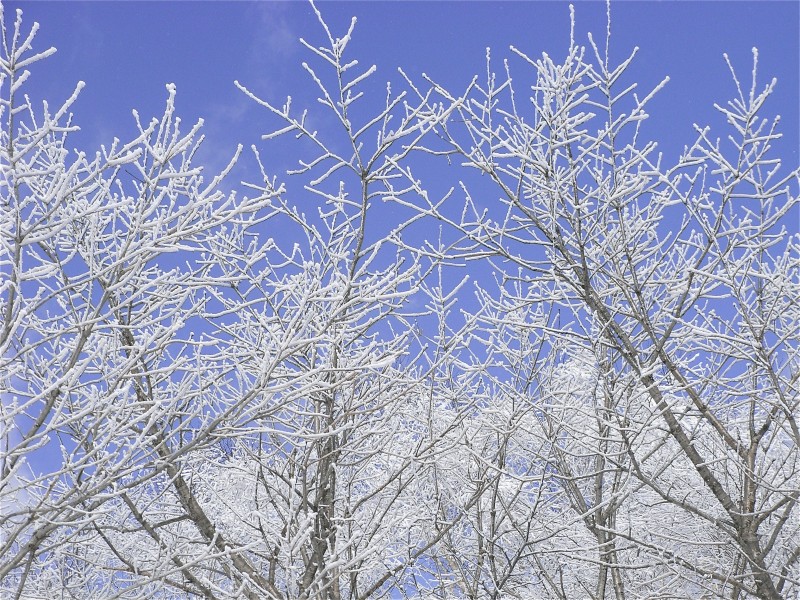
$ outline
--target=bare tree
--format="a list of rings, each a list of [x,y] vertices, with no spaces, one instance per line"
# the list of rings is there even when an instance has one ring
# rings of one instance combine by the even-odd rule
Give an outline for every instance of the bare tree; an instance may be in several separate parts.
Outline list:
[[[30,74],[26,68],[54,51],[32,52],[36,26],[26,33],[19,10],[12,24],[3,19],[2,88],[2,266],[2,443],[0,459],[0,577],[5,592],[15,597],[50,597],[59,590],[87,597],[110,597],[129,585],[145,596],[160,578],[192,592],[205,588],[185,567],[183,548],[191,539],[169,547],[160,531],[183,518],[171,514],[152,517],[135,503],[141,489],[164,495],[167,481],[179,496],[187,484],[178,466],[188,451],[212,444],[216,421],[244,409],[226,390],[225,374],[205,366],[205,345],[191,333],[203,314],[210,267],[204,255],[236,230],[245,230],[260,219],[258,212],[270,202],[267,194],[244,199],[218,190],[224,172],[208,184],[191,162],[198,145],[199,123],[184,133],[174,110],[175,89],[171,84],[164,116],[145,123],[134,113],[139,134],[126,144],[116,140],[92,156],[68,151],[69,135],[77,129],[68,112],[83,84],[53,113],[46,104],[38,110],[22,91]],[[148,534],[159,551],[159,563],[134,562],[122,547],[135,548],[135,541],[109,535],[110,531]],[[116,506],[131,507],[124,520],[115,515]],[[224,405],[212,415],[208,410],[218,401]]]
[[[200,124],[181,135],[172,86],[163,118],[139,126],[137,139],[102,150],[93,161],[69,158],[65,142],[74,129],[67,113],[78,92],[59,111],[40,120],[27,98],[19,108],[14,93],[27,76],[19,70],[46,55],[28,56],[35,28],[25,41],[19,14],[5,60],[7,195],[7,262],[11,273],[4,299],[3,587],[18,597],[49,596],[56,590],[87,598],[174,596],[274,598],[365,598],[387,593],[458,521],[427,527],[441,501],[435,497],[422,504],[435,450],[463,416],[464,408],[430,426],[442,393],[415,337],[412,319],[430,311],[404,309],[411,294],[422,294],[419,262],[386,239],[404,226],[368,225],[371,205],[385,196],[406,197],[417,189],[392,189],[399,162],[429,129],[413,106],[388,91],[384,107],[358,124],[350,113],[372,68],[352,76],[356,63],[342,61],[352,30],[336,39],[321,20],[327,45],[310,48],[330,71],[331,91],[311,67],[307,68],[340,129],[340,139],[323,140],[286,106],[275,108],[242,89],[282,122],[276,134],[297,133],[319,151],[294,174],[313,178],[304,188],[320,201],[318,215],[305,215],[286,200],[287,190],[262,168],[263,178],[250,198],[219,192],[225,172],[207,185],[193,162]],[[273,226],[293,234],[296,242],[287,251],[267,236]],[[366,151],[364,139],[378,143]]]
[[[496,76],[487,55],[486,76],[456,95],[430,79],[384,87],[348,53],[356,21],[338,38],[315,7],[322,43],[302,42],[311,56],[304,68],[319,92],[312,109],[291,98],[279,107],[236,85],[265,111],[265,145],[299,157],[298,167],[280,181],[252,147],[260,180],[234,192],[226,179],[240,153],[210,182],[195,162],[201,122],[186,131],[176,113],[173,85],[162,117],[145,123],[134,113],[138,134],[126,144],[116,140],[92,156],[68,151],[75,127],[69,112],[83,84],[54,112],[23,95],[30,66],[53,52],[36,53],[19,11],[13,24],[0,12],[3,40],[0,80],[2,242],[0,302],[0,588],[4,597],[329,599],[408,598],[784,598],[800,591],[798,411],[798,169],[785,173],[769,147],[778,138],[777,121],[762,117],[774,84],[758,87],[755,54],[750,87],[743,88],[731,66],[735,99],[719,109],[733,132],[723,143],[703,127],[674,165],[668,167],[646,136],[646,104],[661,86],[641,99],[623,82],[635,57],[612,66],[605,46],[572,44],[563,63],[514,51],[525,70],[512,81],[509,63]],[[452,191],[436,200],[416,173],[432,165],[439,183],[457,170]],[[527,76],[533,96],[514,92]],[[376,205],[392,206],[391,221]]]
[[[582,446],[591,421],[592,451],[565,448],[559,440],[575,436],[560,407],[548,407],[547,397],[566,393],[560,384],[539,399],[545,436],[554,448],[548,460],[573,508],[594,536],[599,577],[595,590],[585,587],[585,594],[606,598],[606,579],[612,583],[614,597],[626,597],[625,575],[636,568],[619,549],[629,548],[675,574],[668,586],[690,596],[702,594],[780,598],[797,587],[798,405],[797,168],[785,174],[769,147],[779,136],[777,122],[761,116],[775,82],[759,88],[755,51],[750,85],[743,88],[731,65],[735,98],[720,109],[733,133],[724,142],[711,138],[709,128],[697,128],[697,137],[673,167],[664,167],[654,142],[643,142],[646,103],[666,81],[642,98],[620,83],[634,56],[614,67],[591,37],[588,50],[573,41],[564,63],[546,56],[536,60],[514,50],[532,72],[532,98],[517,97],[509,68],[479,85],[477,77],[463,94],[453,94],[431,81],[438,97],[428,103],[432,112],[442,105],[455,109],[436,126],[443,144],[431,148],[483,173],[501,194],[496,209],[481,198],[485,188],[462,182],[467,204],[454,212],[436,203],[419,207],[425,215],[446,221],[463,237],[444,254],[451,258],[490,258],[506,284],[524,289],[518,304],[549,306],[550,319],[541,326],[568,357],[591,356],[584,369],[593,371],[594,407],[579,420]],[[635,523],[623,503],[635,502],[639,512],[646,497],[647,523]],[[573,460],[595,461],[578,471]]]

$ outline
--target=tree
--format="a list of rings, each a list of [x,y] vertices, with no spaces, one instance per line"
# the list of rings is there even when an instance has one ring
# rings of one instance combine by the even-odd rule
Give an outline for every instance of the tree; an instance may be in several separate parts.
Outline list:
[[[720,110],[734,133],[724,144],[703,127],[674,166],[664,166],[645,136],[646,103],[623,83],[634,56],[614,68],[604,47],[571,45],[564,63],[517,53],[533,84],[533,98],[520,100],[508,64],[497,77],[487,56],[487,80],[454,94],[430,79],[383,90],[375,106],[374,67],[364,69],[348,55],[356,20],[337,38],[316,8],[323,45],[302,42],[316,61],[304,67],[319,89],[319,114],[265,101],[239,83],[239,88],[263,108],[271,131],[263,139],[299,156],[299,167],[280,182],[252,147],[260,180],[235,193],[226,178],[242,151],[210,183],[195,160],[202,122],[184,131],[170,84],[164,115],[147,123],[134,114],[139,135],[125,144],[116,140],[92,156],[67,150],[75,126],[69,113],[82,85],[54,113],[22,95],[30,66],[53,53],[31,51],[35,32],[0,13],[4,43],[0,79],[2,214],[0,501],[0,588],[8,597],[361,599],[393,597],[486,598],[790,597],[800,589],[798,295],[797,168],[786,174],[770,150],[778,124],[761,116],[774,85],[757,86],[757,54],[749,90],[732,74],[737,97]],[[460,190],[434,200],[417,173],[430,167]],[[452,270],[463,263],[472,266],[475,285]],[[319,134],[308,122],[326,118],[336,127]],[[396,221],[386,222],[376,204],[393,204]],[[300,195],[313,200],[316,211],[301,210]],[[439,240],[418,243],[435,226]]]
[[[550,462],[573,509],[596,538],[594,562],[601,568],[596,595],[603,598],[609,570],[616,597],[624,597],[623,569],[637,565],[618,552],[620,542],[677,573],[686,594],[710,593],[778,598],[795,586],[798,555],[797,503],[798,315],[797,169],[783,175],[769,147],[779,136],[777,122],[760,117],[775,82],[759,88],[755,50],[751,86],[743,88],[730,64],[737,96],[720,109],[732,131],[727,143],[712,139],[708,128],[697,128],[697,139],[672,167],[664,167],[653,142],[641,143],[646,104],[660,86],[642,99],[619,83],[634,56],[613,67],[605,53],[591,40],[590,53],[573,42],[564,63],[546,57],[536,60],[516,51],[534,72],[533,97],[527,103],[516,97],[509,68],[499,80],[490,72],[487,81],[455,96],[432,81],[431,111],[439,102],[455,107],[456,118],[439,120],[440,144],[430,151],[454,156],[487,176],[500,193],[499,207],[484,211],[463,184],[468,202],[456,220],[440,205],[420,206],[421,213],[447,221],[463,237],[442,257],[497,257],[493,265],[516,291],[510,311],[548,305],[550,318],[540,325],[554,351],[566,352],[567,364],[588,353],[595,395],[577,426],[561,414],[564,399],[558,398],[556,412],[542,404],[545,435],[554,448]],[[621,523],[645,497],[653,524],[643,528]],[[669,533],[667,539],[652,528],[660,522]],[[591,459],[579,472],[570,462]],[[590,451],[574,432],[593,441]],[[672,529],[676,518],[691,528]],[[582,449],[569,448],[572,436]]]

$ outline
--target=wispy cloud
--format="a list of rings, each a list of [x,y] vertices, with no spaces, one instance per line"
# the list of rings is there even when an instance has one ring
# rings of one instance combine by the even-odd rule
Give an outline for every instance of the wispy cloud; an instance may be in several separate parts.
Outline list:
[[[289,2],[250,2],[245,5],[248,22],[253,24],[243,33],[248,36],[246,55],[242,57],[241,83],[262,97],[272,102],[283,102],[287,93],[287,80],[295,75],[297,66],[292,59],[298,55],[301,48],[298,40],[300,35],[292,23],[292,6]],[[207,126],[203,131],[213,143],[199,153],[198,157],[211,174],[226,165],[238,142],[243,143],[247,149],[250,144],[259,142],[261,134],[266,132],[267,126],[263,109],[235,88],[231,81],[231,92],[209,106],[205,112]],[[241,133],[247,130],[252,132],[248,139],[241,139]],[[246,127],[248,122],[253,123],[251,128]],[[236,173],[245,172],[241,167]],[[249,162],[245,156],[242,162]]]

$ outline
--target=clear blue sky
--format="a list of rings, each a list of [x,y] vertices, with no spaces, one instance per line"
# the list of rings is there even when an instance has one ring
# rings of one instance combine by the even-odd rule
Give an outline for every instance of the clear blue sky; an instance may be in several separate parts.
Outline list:
[[[291,94],[297,105],[317,107],[314,88],[300,64],[310,56],[297,40],[301,37],[318,46],[324,37],[310,6],[302,1],[267,2],[183,1],[63,1],[5,0],[6,18],[13,22],[13,10],[21,7],[28,27],[36,20],[42,25],[34,48],[58,47],[58,54],[33,67],[27,91],[38,105],[46,99],[52,108],[70,96],[78,79],[87,84],[73,111],[82,132],[72,138],[74,145],[89,153],[116,136],[126,141],[133,133],[132,109],[136,108],[145,120],[163,113],[167,82],[177,84],[177,111],[187,125],[203,116],[207,141],[200,158],[214,171],[226,163],[237,143],[264,146],[260,136],[277,126],[264,109],[245,97],[232,83],[236,79],[262,97],[278,104]],[[712,106],[730,100],[736,92],[722,54],[727,51],[744,85],[749,85],[753,46],[759,49],[760,88],[775,76],[779,84],[763,115],[781,114],[784,139],[775,144],[787,171],[797,166],[800,143],[800,1],[693,2],[689,1],[619,1],[612,3],[613,31],[611,54],[619,62],[637,45],[641,51],[628,76],[647,91],[668,75],[671,81],[649,106],[651,118],[645,135],[657,140],[668,164],[676,160],[682,147],[695,139],[692,123],[721,123]],[[378,65],[377,81],[393,80],[401,90],[398,66],[419,82],[423,73],[459,92],[475,74],[485,72],[485,50],[488,45],[498,59],[510,56],[509,44],[536,58],[544,51],[560,61],[569,44],[569,7],[567,2],[465,2],[319,2],[319,7],[336,35],[343,35],[352,16],[359,18],[350,53],[364,65]],[[577,40],[585,44],[588,30],[601,42],[606,28],[606,2],[576,2]],[[274,174],[297,164],[272,143],[263,156]],[[532,74],[519,60],[511,60],[519,93],[527,87],[525,77]],[[375,106],[383,102],[383,93],[375,96]],[[239,172],[253,181],[258,175]]]
[[[53,105],[69,95],[77,79],[88,83],[74,111],[84,133],[73,141],[87,151],[116,135],[126,139],[132,128],[131,109],[137,108],[145,119],[162,113],[167,81],[178,84],[178,112],[187,122],[205,117],[208,144],[203,157],[214,168],[240,141],[247,147],[274,125],[263,111],[232,85],[235,78],[266,99],[279,102],[290,93],[298,102],[313,103],[309,82],[299,63],[310,58],[296,38],[322,43],[322,33],[309,6],[302,1],[273,2],[154,2],[10,1],[5,9],[23,8],[28,24],[35,20],[41,24],[37,48],[56,46],[60,51],[35,69],[28,93]],[[785,137],[780,150],[789,167],[797,164],[800,63],[800,2],[622,2],[612,3],[613,25],[612,54],[620,58],[638,44],[640,53],[631,75],[647,88],[669,74],[672,81],[650,106],[652,132],[671,162],[683,145],[693,141],[692,122],[706,123],[713,114],[712,103],[729,100],[735,91],[721,54],[727,51],[745,83],[749,80],[752,46],[760,48],[760,81],[778,77],[778,88],[766,113],[781,113]],[[365,64],[378,64],[378,79],[399,82],[398,66],[417,79],[423,71],[458,90],[484,67],[485,48],[491,45],[494,57],[506,57],[510,43],[536,57],[544,50],[560,60],[568,44],[569,11],[567,2],[419,2],[323,2],[318,5],[336,33],[343,33],[352,14],[359,18],[351,54]],[[577,2],[577,40],[584,42],[589,29],[601,40],[605,29],[605,2]],[[524,76],[524,66],[512,63],[518,76]]]

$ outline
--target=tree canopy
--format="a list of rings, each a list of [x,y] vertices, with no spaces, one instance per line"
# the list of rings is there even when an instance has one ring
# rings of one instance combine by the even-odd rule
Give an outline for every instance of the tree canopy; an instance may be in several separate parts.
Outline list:
[[[83,85],[55,108],[26,94],[29,76],[53,51],[37,51],[21,11],[0,13],[3,42],[0,65],[0,596],[12,598],[222,598],[331,600],[381,598],[790,598],[800,593],[800,347],[798,165],[785,166],[772,148],[782,134],[768,102],[777,82],[761,79],[756,50],[746,79],[729,61],[734,98],[717,108],[727,129],[699,125],[676,160],[661,155],[647,128],[648,104],[664,84],[640,91],[628,79],[635,52],[617,65],[609,61],[610,25],[602,39],[575,40],[561,59],[514,49],[502,61],[487,52],[485,66],[463,90],[403,73],[385,87],[349,52],[356,25],[334,32],[315,5],[322,43],[302,42],[319,99],[310,110],[267,100],[238,81],[240,92],[262,108],[268,132],[246,158],[241,145],[219,173],[208,174],[198,160],[203,122],[188,126],[179,119],[175,85],[168,85],[161,117],[135,117],[136,136],[79,152],[70,147],[78,127],[70,114]],[[263,149],[290,155],[298,167],[276,174]],[[237,161],[252,160],[251,180],[235,185],[229,176]]]

